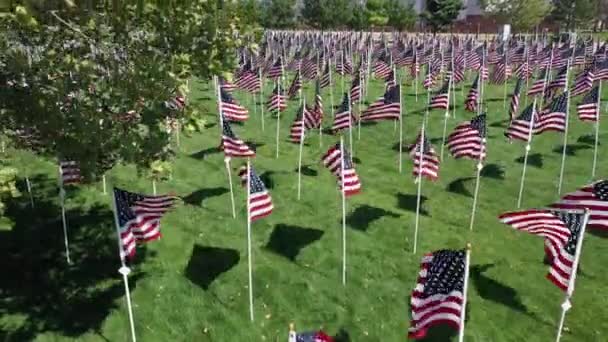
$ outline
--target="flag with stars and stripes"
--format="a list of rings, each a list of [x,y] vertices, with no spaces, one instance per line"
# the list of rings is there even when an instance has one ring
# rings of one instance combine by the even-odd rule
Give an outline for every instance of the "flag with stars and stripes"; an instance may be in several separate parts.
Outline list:
[[[582,102],[577,106],[577,110],[578,116],[581,121],[592,122],[597,122],[599,115],[600,106],[599,101],[599,88],[600,87],[596,86],[589,91],[584,97]]]
[[[361,77],[361,73],[360,71],[356,73],[355,72],[354,78],[353,78],[350,90],[350,97],[351,103],[354,103],[358,101],[362,98]]]
[[[504,135],[511,139],[515,139],[524,141],[528,141],[531,135],[534,131],[534,127],[535,127],[538,120],[538,115],[533,105],[534,104],[530,104],[518,117],[511,121],[511,122]]]
[[[247,70],[237,75],[235,82],[235,86],[241,89],[251,93],[256,93],[260,91],[261,87],[261,82],[258,76],[254,71]]]
[[[114,188],[115,213],[117,220],[120,237],[120,244],[122,248],[121,257],[127,256],[131,258],[135,255],[136,244],[155,240],[161,238],[160,225],[160,220],[174,205],[176,197],[167,195],[153,196],[144,195],[123,190],[118,188]]]
[[[314,114],[315,121],[315,125],[308,128],[315,128],[320,127],[324,116],[324,112],[323,101],[321,94],[321,86],[319,81],[318,79],[315,83],[315,97],[314,106],[311,112]]]
[[[565,92],[558,97],[554,99],[546,109],[539,113],[538,121],[535,125],[535,134],[540,134],[544,132],[551,131],[564,132],[566,123],[566,114],[568,102],[568,92]]]
[[[247,109],[243,106],[239,105],[229,92],[224,89],[220,89],[220,106],[222,114],[226,120],[231,121],[242,122],[246,121],[249,117],[249,113]]]
[[[344,191],[344,196],[349,197],[358,194],[361,189],[361,184],[348,151],[342,151],[340,143],[339,143],[329,148],[328,150],[322,158],[323,164],[327,167],[330,172],[336,176],[341,191]]]
[[[449,81],[445,81],[444,84],[440,90],[432,97],[429,105],[431,110],[432,109],[443,109],[447,110],[449,106]]]
[[[277,79],[283,75],[283,65],[281,57],[279,57],[273,65],[268,69],[267,76],[271,79]]]
[[[472,112],[476,112],[479,95],[479,74],[478,74],[474,81],[472,85],[465,101],[465,110]]]
[[[588,91],[593,87],[593,83],[595,79],[595,76],[590,67],[578,75],[575,80],[571,92],[571,96],[577,96],[582,94]]]
[[[484,159],[486,153],[485,149],[486,129],[486,115],[485,113],[473,118],[472,120],[459,124],[449,136],[446,143],[451,154],[456,158],[469,158],[477,160]]]
[[[579,239],[583,238],[582,234],[585,214],[557,212],[556,214],[564,222],[570,233],[567,241],[557,252],[557,256],[552,261],[547,278],[563,291],[567,290],[570,283],[571,277],[576,276],[573,273],[574,262]]]
[[[274,209],[271,197],[262,180],[256,173],[253,167],[249,165],[249,179],[245,178],[245,186],[248,187],[248,211],[251,222],[261,219],[270,215]]]
[[[289,336],[288,342],[334,342],[334,339],[322,331],[298,333],[294,331],[290,331]]]
[[[319,118],[315,112],[311,110],[306,106],[301,105],[298,110],[297,115],[291,127],[290,132],[290,141],[296,143],[300,143],[304,137],[306,130],[316,128],[318,128],[320,124]]]
[[[255,157],[255,152],[243,141],[236,136],[232,130],[229,123],[225,120],[223,121],[222,142],[222,148],[226,157]]]
[[[293,80],[288,90],[288,96],[291,100],[292,99],[298,94],[299,90],[301,90],[302,86],[302,81],[301,74],[300,70],[297,70]]]
[[[231,92],[235,90],[237,86],[223,77],[221,76],[219,77],[219,81],[220,89],[226,90],[224,91],[228,92]]]
[[[560,70],[555,77],[549,84],[547,88],[547,90],[552,91],[556,91],[560,89],[564,89],[567,83],[567,79],[568,69],[566,66],[561,69]]]
[[[608,229],[608,180],[603,180],[587,185],[571,193],[566,194],[557,202],[552,204],[551,207],[562,209],[589,209],[590,211],[588,226],[594,229]]]
[[[79,184],[82,180],[80,168],[76,161],[68,161],[64,160],[59,162],[59,170],[61,181],[61,186]]]
[[[330,86],[331,80],[331,72],[330,67],[328,62],[325,66],[325,69],[320,78],[320,87],[323,88]]]
[[[459,331],[461,324],[461,315],[464,304],[466,290],[465,288],[466,258],[466,250],[440,250],[423,255],[417,282],[411,296],[411,306],[412,314],[408,337],[414,339],[421,339],[425,338],[429,329],[439,324],[445,324]]]
[[[275,111],[284,111],[287,107],[287,97],[281,94],[278,83],[273,90],[268,101],[267,102],[267,106],[268,110],[272,112]]]
[[[421,176],[433,181],[437,180],[439,170],[440,162],[436,152],[428,140],[427,137],[422,130],[413,144],[408,147],[408,152],[414,164],[413,175],[415,177]]]
[[[400,86],[396,85],[388,89],[383,96],[373,103],[366,109],[362,113],[360,119],[362,121],[395,120],[399,120],[401,113],[401,106],[399,97],[400,95]]]
[[[535,95],[542,93],[544,93],[546,87],[547,81],[547,77],[548,69],[546,68],[541,70],[541,72],[537,79],[532,85],[528,91],[527,94],[528,96]]]
[[[510,104],[509,113],[510,120],[514,119],[516,114],[519,109],[520,98],[521,90],[523,83],[523,79],[518,77],[513,94],[511,96],[511,100]]]
[[[344,129],[348,129],[352,128],[356,120],[351,110],[348,98],[348,94],[344,92],[343,101],[338,107],[335,113],[334,121],[331,129],[335,132]]]

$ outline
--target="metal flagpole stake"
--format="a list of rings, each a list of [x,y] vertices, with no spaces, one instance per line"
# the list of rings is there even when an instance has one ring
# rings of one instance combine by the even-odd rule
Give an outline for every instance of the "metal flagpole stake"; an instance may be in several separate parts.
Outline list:
[[[233,188],[231,173],[230,164],[230,157],[225,157],[224,159],[225,167],[227,172],[229,184],[231,201],[232,213],[233,218],[236,218],[235,204]]]
[[[247,163],[247,239],[248,261],[248,285],[249,295],[250,319],[253,323],[254,319],[253,296],[252,266],[252,256],[251,221],[250,200],[251,178],[251,165],[250,158],[248,158]]]
[[[264,132],[265,128],[264,115],[264,113],[263,92],[264,84],[262,79],[261,68],[259,68],[258,71],[258,75],[260,84],[259,99],[260,103],[261,123],[262,132]]]
[[[344,147],[343,138],[344,137],[340,136],[340,146],[341,152],[340,171],[341,185],[342,205],[342,260],[343,258],[342,267],[342,284],[345,285],[346,283],[346,200],[344,178]]]
[[[417,190],[416,211],[415,223],[414,244],[413,253],[415,254],[417,250],[417,245],[419,222],[420,211],[421,199],[421,190],[423,179],[422,175],[423,161],[425,134],[425,123],[423,123],[418,150],[419,148],[419,154],[418,175],[417,180],[418,186]]]
[[[279,154],[279,147],[280,143],[279,138],[280,128],[280,124],[281,110],[280,106],[282,101],[281,89],[280,82],[277,81],[277,91],[278,91],[277,95],[279,100],[277,111],[277,119],[276,140],[276,154],[275,158],[277,158],[278,160]]]
[[[560,341],[565,320],[565,316],[567,312],[572,306],[570,299],[572,297],[575,287],[576,276],[580,261],[580,257],[587,224],[588,224],[590,213],[590,211],[586,208],[581,229],[579,233],[574,260],[566,294],[565,299],[561,306],[562,310],[561,312],[560,319],[557,331],[556,342]]]
[[[565,119],[564,134],[562,154],[560,171],[558,185],[558,195],[560,195],[562,191],[563,178],[564,174],[567,146],[568,139],[569,117],[570,93],[568,93],[566,100],[566,108]],[[566,67],[566,83],[564,88],[564,92],[568,92],[568,79],[570,63],[568,59]]]
[[[600,79],[598,90],[598,103],[597,108],[598,112],[597,115],[597,119],[595,123],[595,133],[594,150],[594,154],[592,168],[592,179],[595,179],[597,160],[598,155],[599,135],[601,111],[601,88],[602,82]]]
[[[30,199],[31,208],[34,208],[34,202],[32,190],[30,181],[28,176],[25,176],[25,180],[27,189]]]
[[[125,254],[121,240],[120,226],[118,216],[118,211],[116,203],[115,192],[113,192],[113,201],[114,217],[119,253],[121,264],[121,266],[118,271],[122,276],[124,285],[127,305],[129,320],[130,323],[131,339],[132,342],[136,342],[136,338],[134,322],[132,306],[128,281],[128,276],[130,273],[130,268],[126,266],[125,261]]]
[[[466,248],[465,267],[464,279],[463,288],[463,295],[462,306],[460,314],[459,337],[458,341],[463,342],[464,340],[465,321],[466,315],[467,294],[468,290],[468,280],[469,276],[470,260],[471,245],[472,244],[468,243]]]
[[[444,121],[443,134],[441,147],[440,154],[440,160],[444,161],[443,160],[443,155],[447,130],[447,121],[449,117],[449,111],[450,93],[450,89],[452,85],[452,83],[453,75],[451,75],[449,80],[448,89],[448,101],[447,99],[448,107],[445,112]]]
[[[532,115],[530,120],[528,140],[525,149],[525,151],[523,167],[521,179],[517,205],[517,208],[521,208],[521,204],[524,187],[525,176],[526,172],[527,163],[529,152],[531,149],[531,142],[533,133],[534,121],[536,114],[536,98],[534,98]]]
[[[301,134],[299,148],[298,170],[298,200],[302,199],[301,198],[301,175],[302,161],[303,145],[305,137],[304,112],[306,109],[305,99],[302,99],[302,105],[301,130]]]
[[[66,260],[68,264],[72,264],[70,257],[69,243],[67,229],[68,231],[67,222],[65,208],[65,197],[66,193],[64,189],[62,184],[60,183],[60,189],[59,193],[61,204],[62,223],[64,236],[64,241],[66,256]],[[60,178],[60,182],[63,182],[61,180]]]

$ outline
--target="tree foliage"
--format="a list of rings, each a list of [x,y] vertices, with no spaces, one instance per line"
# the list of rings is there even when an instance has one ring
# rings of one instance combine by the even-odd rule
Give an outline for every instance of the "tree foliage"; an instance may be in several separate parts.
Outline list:
[[[304,0],[301,14],[306,24],[316,28],[324,29],[329,28],[338,28],[346,26],[352,18],[352,7],[348,0]]]
[[[422,14],[428,24],[430,25],[434,32],[442,29],[450,25],[457,17],[460,11],[464,8],[461,0],[429,0],[427,3],[427,10]]]
[[[417,20],[417,16],[414,9],[411,5],[404,5],[398,0],[390,0],[386,2],[385,7],[388,14],[388,20],[387,25],[397,30],[401,31],[414,28]]]
[[[598,0],[553,0],[554,9],[552,15],[552,16],[556,21],[562,24],[565,29],[569,30],[573,30],[576,28],[590,28],[593,24],[593,19],[596,18],[598,5]]]
[[[12,15],[1,19],[3,34],[0,39],[0,125],[15,145],[27,148],[47,157],[79,161],[84,177],[94,179],[117,163],[133,163],[145,171],[153,162],[171,160],[173,153],[165,123],[168,116],[185,121],[199,114],[188,106],[183,110],[170,110],[164,105],[166,101],[178,95],[188,96],[187,80],[193,75],[204,78],[233,68],[235,47],[243,43],[236,38],[237,21],[233,14],[222,7],[220,1],[193,0],[187,4],[141,1],[136,5],[116,1],[91,9],[58,2],[56,7],[40,9],[35,6],[18,6]]]
[[[365,10],[366,8],[367,23],[369,27],[373,27],[384,26],[388,23],[389,17],[388,9],[385,0],[367,0]]]
[[[551,12],[552,6],[545,0],[487,0],[481,3],[486,12],[501,17],[504,21],[513,25],[514,29],[523,31],[532,29],[542,22],[543,19]]]
[[[264,27],[273,28],[286,28],[293,27],[295,20],[295,0],[262,0],[262,11],[261,22]]]

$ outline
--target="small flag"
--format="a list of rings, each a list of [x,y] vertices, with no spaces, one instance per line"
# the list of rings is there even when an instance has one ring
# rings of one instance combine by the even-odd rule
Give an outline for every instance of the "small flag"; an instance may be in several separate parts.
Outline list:
[[[446,81],[440,90],[435,94],[431,100],[430,105],[430,109],[443,109],[447,110],[449,106],[449,81]]]
[[[63,186],[68,185],[79,184],[82,179],[79,166],[78,166],[77,162],[73,161],[60,161],[59,165],[61,181]]]
[[[447,139],[447,145],[450,152],[455,158],[464,158],[462,157],[478,160],[484,159],[486,154],[485,148],[486,128],[486,115],[485,113],[473,118],[472,120],[459,124]]]
[[[399,97],[400,95],[400,86],[393,86],[387,90],[383,96],[373,103],[362,113],[360,118],[362,122],[367,121],[390,120],[399,120],[401,115],[401,106]]]
[[[240,139],[236,137],[229,124],[226,120],[223,121],[222,142],[222,146],[224,153],[226,157],[255,157],[255,153],[245,142]]]
[[[539,113],[539,118],[534,131],[535,134],[540,134],[549,131],[565,132],[566,115],[568,100],[568,92],[565,92],[555,99],[552,102],[546,109]]]
[[[608,229],[608,180],[602,180],[583,187],[574,192],[565,195],[557,202],[552,204],[550,207],[562,209],[589,209],[590,211],[588,226],[595,229]]]
[[[479,74],[478,74],[474,81],[472,85],[465,101],[465,109],[468,111],[472,112],[476,112],[477,108],[477,104],[479,95]]]
[[[592,122],[597,122],[599,115],[599,87],[596,86],[584,96],[582,103],[577,106],[577,110],[578,116],[581,121]]]
[[[247,109],[237,103],[235,99],[230,95],[230,93],[223,89],[220,89],[220,107],[223,115],[225,119],[229,121],[244,122],[249,118],[249,114]]]
[[[535,109],[531,103],[517,118],[511,121],[510,125],[505,132],[505,136],[511,139],[515,139],[524,141],[528,141],[530,138],[531,131],[534,132],[534,129],[538,120],[538,115]]]
[[[422,130],[413,144],[409,146],[408,150],[414,164],[413,175],[416,177],[421,176],[433,181],[437,180],[439,170],[440,162],[434,149],[425,134],[423,139],[424,132]]]
[[[511,95],[511,99],[509,112],[510,120],[514,119],[516,114],[519,109],[519,105],[521,89],[523,84],[523,79],[518,77],[517,81],[513,94]]]
[[[249,168],[249,178],[248,209],[251,222],[261,219],[271,214],[274,208],[271,197],[263,182],[257,174],[251,165]],[[245,181],[245,186],[247,186],[247,178]]]
[[[272,94],[271,94],[269,99],[267,102],[267,106],[268,110],[272,112],[275,111],[284,111],[287,107],[287,97],[281,94],[280,93],[278,83],[273,90]]]
[[[322,162],[329,170],[332,173],[338,178],[338,183],[340,187],[340,190],[343,190],[346,197],[358,194],[361,189],[361,185],[355,170],[350,156],[345,149],[343,152],[339,143],[330,148],[322,158]],[[342,170],[342,165],[344,166],[343,171]]]
[[[343,101],[337,109],[332,127],[332,130],[335,131],[351,128],[356,120],[352,113],[350,109],[350,105],[348,99],[348,95],[345,93],[343,97]]]

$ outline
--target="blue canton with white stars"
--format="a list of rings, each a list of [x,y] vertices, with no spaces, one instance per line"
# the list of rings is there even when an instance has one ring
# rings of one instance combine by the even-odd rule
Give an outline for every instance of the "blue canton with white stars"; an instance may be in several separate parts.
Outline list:
[[[433,258],[431,263],[427,270],[427,276],[424,288],[424,293],[425,297],[437,294],[448,294],[453,291],[463,291],[464,287],[464,280],[466,252],[463,250],[440,250],[433,253]]]
[[[138,202],[144,200],[145,196],[140,194],[134,193],[129,192],[118,188],[114,188],[114,193],[116,204],[116,209],[120,227],[124,227],[127,222],[132,220],[136,218],[135,214],[131,208]]]

